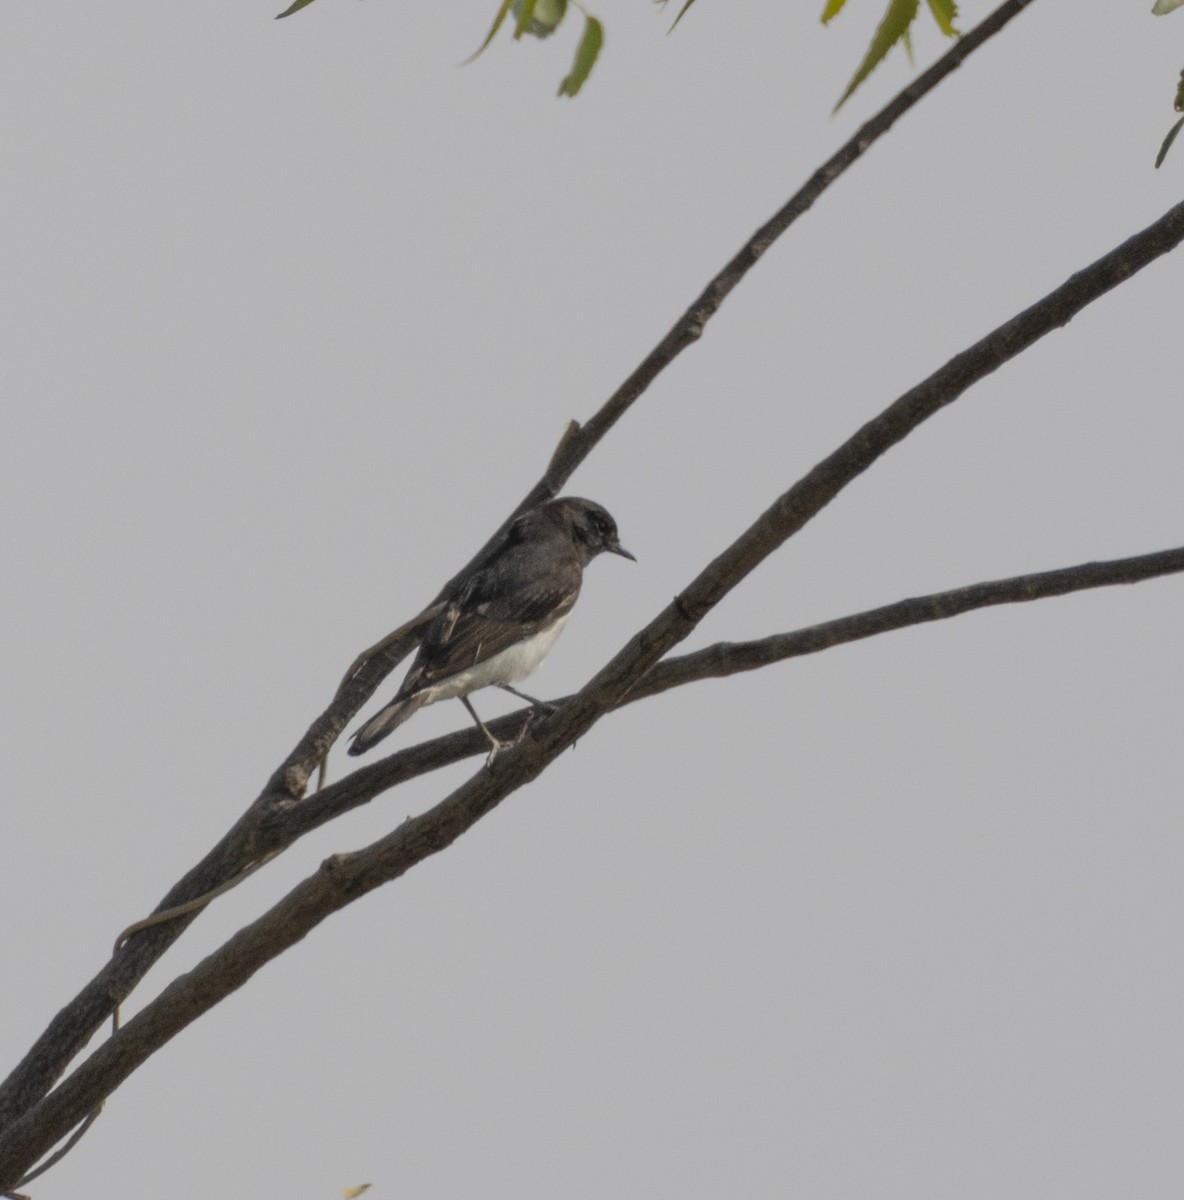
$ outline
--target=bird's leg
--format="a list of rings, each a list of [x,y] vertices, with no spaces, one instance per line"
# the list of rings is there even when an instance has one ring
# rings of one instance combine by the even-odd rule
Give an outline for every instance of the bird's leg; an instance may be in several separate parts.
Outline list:
[[[487,740],[490,744],[491,749],[486,761],[486,767],[491,766],[498,753],[509,745],[500,741],[490,732],[474,709],[467,696],[461,696],[460,699]]]
[[[536,709],[549,715],[559,710],[558,706],[538,699],[522,692],[507,684],[498,684],[501,689],[529,703]]]

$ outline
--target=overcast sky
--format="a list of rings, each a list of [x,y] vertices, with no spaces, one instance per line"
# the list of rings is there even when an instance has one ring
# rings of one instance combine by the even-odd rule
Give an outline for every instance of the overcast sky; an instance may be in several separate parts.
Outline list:
[[[589,417],[758,223],[913,74],[899,50],[834,119],[830,116],[882,8],[864,0],[824,31],[816,3],[699,0],[670,37],[671,9],[597,0],[608,31],[601,62],[575,102],[553,97],[575,49],[576,19],[548,42],[499,40],[469,67],[495,6],[323,0],[277,24],[281,0],[7,5],[0,77],[3,105],[3,664],[2,1072],[101,965],[118,930],[145,913],[233,822],[322,707],[354,654],[420,609],[539,477],[568,419]],[[75,1152],[31,1189],[37,1200],[319,1199],[369,1180],[376,1200],[773,1200],[1172,1197],[1184,1188],[1182,578],[967,615],[664,696],[610,717],[451,849],[330,920],[134,1073]],[[796,225],[570,482],[611,509],[637,562],[597,560],[568,629],[528,689],[545,696],[573,691],[781,492],[901,391],[1166,210],[1182,193],[1184,143],[1154,172],[1184,51],[1184,13],[1152,19],[1147,3],[1040,0],[912,112]],[[712,614],[689,645],[775,633],[942,587],[1180,545],[1184,435],[1178,349],[1184,256],[1163,259],[969,393],[880,461]],[[203,915],[132,996],[129,1014],[333,853],[367,844],[477,770],[473,761],[410,785],[306,839]],[[466,724],[459,703],[421,712],[388,748]],[[919,67],[945,48],[924,22],[914,43]],[[967,1],[960,22],[970,28],[991,6]],[[512,706],[482,692],[483,715]]]

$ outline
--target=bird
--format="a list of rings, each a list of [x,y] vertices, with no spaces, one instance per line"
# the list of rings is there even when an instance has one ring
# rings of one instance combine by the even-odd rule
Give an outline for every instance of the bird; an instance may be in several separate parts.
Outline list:
[[[487,686],[497,686],[540,708],[550,708],[510,686],[536,670],[567,622],[580,591],[584,566],[604,551],[637,561],[620,543],[616,523],[605,507],[580,497],[559,497],[520,514],[493,545],[448,591],[442,608],[427,629],[413,663],[393,699],[353,734],[349,755],[364,754],[424,706],[449,698],[459,698],[490,744],[489,766],[505,745],[491,734],[468,699],[470,693]]]

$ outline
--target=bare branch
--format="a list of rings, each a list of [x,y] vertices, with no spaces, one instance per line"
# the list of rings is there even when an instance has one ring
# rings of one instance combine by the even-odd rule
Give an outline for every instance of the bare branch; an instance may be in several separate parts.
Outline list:
[[[616,705],[651,667],[690,632],[725,595],[883,454],[978,381],[1055,329],[1064,325],[1087,305],[1184,240],[1184,202],[1170,209],[1161,219],[1075,275],[1036,304],[1009,320],[896,400],[787,491],[632,640],[589,684],[546,725],[539,736],[550,745],[572,741],[603,712]]]
[[[526,495],[509,519],[557,493],[575,470],[656,377],[683,349],[695,342],[726,297],[769,248],[838,177],[915,104],[1033,1],[1007,0],[873,117],[767,222],[756,231],[623,384],[582,428],[568,427],[542,479]],[[312,774],[347,725],[378,686],[417,643],[423,627],[415,625],[401,636],[390,635],[372,649],[272,776],[257,799],[224,838],[162,898],[157,911],[187,903],[224,883],[260,857],[260,828],[300,801]],[[0,1087],[0,1130],[41,1100],[109,1015],[192,921],[192,915],[141,932],[61,1011]],[[459,574],[465,572],[489,550],[500,529]]]
[[[1033,0],[1007,0],[933,64],[856,132],[764,225],[757,229],[731,261],[712,280],[661,341],[592,418],[558,449],[547,473],[518,506],[518,513],[555,495],[596,444],[669,363],[698,338],[723,301],[781,235],[904,114],[962,64],[967,57],[1019,15]]]
[[[14,1123],[0,1140],[0,1191],[11,1189],[27,1166],[50,1148],[151,1054],[182,1028],[242,984],[262,965],[305,935],[331,913],[446,847],[514,790],[533,779],[606,712],[621,704],[669,649],[685,638],[726,594],[884,453],[977,381],[1074,316],[1087,305],[1184,240],[1184,202],[955,358],[894,402],[786,492],[608,663],[584,688],[520,742],[426,813],[406,820],[396,831],[361,851],[333,857],[267,913],[186,975],[178,978],[44,1100]],[[158,937],[166,926],[143,931],[136,939]],[[1113,563],[1085,567],[1102,573]]]
[[[391,834],[361,851],[332,857],[260,919],[244,929],[188,974],[178,978],[0,1141],[0,1188],[14,1156],[41,1154],[46,1125],[64,1132],[176,1033],[246,981],[263,964],[284,951],[332,913],[448,845],[518,783],[496,780],[497,772],[483,772],[429,812],[406,821]],[[1183,548],[988,582],[906,600],[804,629],[751,642],[717,645],[658,664],[620,703],[629,703],[696,680],[744,671],[910,625],[952,617],[987,606],[1028,601],[1184,571]],[[469,753],[484,753],[484,741],[477,731],[467,730],[402,752],[356,773],[290,812],[285,823],[288,841],[361,803],[400,779]],[[521,723],[524,712],[497,721],[499,737]]]
[[[1120,559],[1086,563],[1060,569],[985,582],[903,600],[794,631],[738,643],[720,642],[688,654],[665,658],[654,666],[615,707],[619,708],[690,683],[756,670],[776,663],[911,626],[958,616],[985,607],[1028,602],[1101,587],[1129,584],[1184,571],[1183,547]],[[399,751],[358,771],[277,817],[264,831],[268,844],[283,846],[410,779],[486,751],[485,739],[476,729],[468,728]],[[486,723],[499,740],[514,741],[531,710],[521,709]],[[550,701],[559,708],[567,704],[571,695]]]
[[[570,422],[544,474],[477,554],[446,583],[437,600],[488,553],[507,524],[522,512],[555,496],[596,445],[674,359],[697,340],[722,303],[771,246],[852,165],[912,107],[962,64],[971,53],[1001,30],[1034,0],[1006,0],[866,123],[762,226],[749,238],[729,263],[716,275],[665,336],[584,426]],[[285,789],[292,797],[300,796],[311,773],[348,722],[382,680],[417,643],[419,634],[384,639],[385,653],[371,664],[374,670],[358,671],[359,688],[339,698],[311,727],[272,780],[268,790]]]
[[[1105,586],[1137,583],[1148,579],[1184,571],[1184,547],[1121,559],[1087,563],[1067,568],[987,582],[905,600],[791,632],[740,643],[718,643],[696,652],[661,661],[630,693],[624,702],[645,698],[688,683],[736,674],[906,627],[953,617],[985,607],[1027,602]]]

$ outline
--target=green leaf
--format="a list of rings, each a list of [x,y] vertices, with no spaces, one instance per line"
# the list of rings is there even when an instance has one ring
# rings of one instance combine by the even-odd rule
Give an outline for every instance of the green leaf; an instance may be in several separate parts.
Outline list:
[[[560,84],[558,95],[574,97],[587,79],[598,56],[603,42],[603,28],[600,21],[586,13],[584,32],[576,52],[571,72]]]
[[[1184,127],[1184,117],[1181,117],[1175,124],[1169,132],[1161,146],[1155,162],[1156,170],[1160,167],[1181,128]]]
[[[534,13],[538,0],[519,0],[514,0],[513,6],[516,20],[514,39],[519,40],[528,29],[533,21]]]
[[[953,23],[957,16],[957,6],[954,0],[927,0],[930,10],[941,32],[946,36],[951,38],[960,36]],[[1179,2],[1184,4],[1184,0],[1178,0]]]
[[[1184,0],[1156,0],[1152,10],[1153,15],[1163,15],[1179,7],[1184,4]]]
[[[526,11],[526,0],[512,0],[511,9],[516,21],[516,38],[522,36],[518,30],[525,20],[525,26],[522,31],[540,39],[547,37],[554,31],[564,18],[567,8],[567,0],[536,0],[528,15]]]
[[[889,0],[889,6],[858,69],[835,107],[836,112],[884,58],[892,47],[906,35],[917,13],[919,0]]]
[[[844,6],[846,0],[827,0],[821,19],[821,22],[825,25],[829,23],[841,10]]]
[[[488,33],[479,48],[467,59],[460,65],[466,65],[474,61],[488,46],[496,35],[510,9],[512,0],[502,0],[499,10]],[[308,3],[312,0],[300,0],[301,3]]]
[[[540,38],[548,36],[555,30],[564,18],[567,10],[567,0],[539,0],[535,10],[535,15],[530,32]]]
[[[294,13],[305,7],[313,1],[311,0],[294,0],[294,2],[284,11],[277,15],[275,19],[281,19]]]

